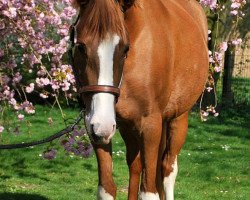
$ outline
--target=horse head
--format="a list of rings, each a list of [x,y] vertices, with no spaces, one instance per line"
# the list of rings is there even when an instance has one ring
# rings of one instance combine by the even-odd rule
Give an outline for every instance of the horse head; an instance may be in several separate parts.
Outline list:
[[[89,135],[93,142],[98,143],[109,143],[116,130],[115,104],[119,95],[119,87],[121,82],[124,62],[128,49],[128,38],[125,26],[124,25],[124,17],[120,4],[112,0],[77,0],[76,2],[79,8],[79,18],[75,26],[75,37],[76,41],[73,58],[74,62],[74,70],[82,100],[85,104],[86,108],[86,113],[85,120]]]

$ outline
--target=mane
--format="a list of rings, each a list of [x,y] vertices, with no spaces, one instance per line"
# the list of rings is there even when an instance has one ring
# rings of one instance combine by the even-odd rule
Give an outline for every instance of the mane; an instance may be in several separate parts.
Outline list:
[[[95,38],[99,41],[104,39],[109,34],[118,34],[124,41],[126,38],[126,31],[124,23],[124,17],[121,11],[120,5],[113,0],[86,0],[87,4],[83,6],[79,5],[82,0],[73,0],[73,4],[76,8],[80,8],[80,22],[79,26],[81,30],[81,34],[83,34],[87,37]]]

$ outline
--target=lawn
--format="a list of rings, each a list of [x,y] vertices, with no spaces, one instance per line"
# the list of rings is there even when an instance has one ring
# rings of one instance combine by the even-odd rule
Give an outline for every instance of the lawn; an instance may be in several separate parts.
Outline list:
[[[246,108],[239,111],[229,109],[216,119],[212,119],[207,122],[201,122],[197,113],[193,112],[190,115],[189,131],[187,141],[179,157],[179,173],[176,182],[175,196],[177,200],[247,200],[250,196],[250,141],[250,115],[248,106],[248,114]],[[87,159],[65,155],[61,147],[57,146],[58,142],[54,142],[55,147],[59,150],[58,154],[55,160],[49,161],[42,158],[40,154],[46,149],[47,145],[44,145],[32,148],[15,150],[0,150],[0,200],[92,200],[96,199],[97,180],[97,167],[94,155]],[[37,112],[37,114],[26,119],[32,122],[31,127],[24,123],[19,136],[8,133],[3,133],[2,138],[5,143],[10,143],[34,140],[51,134],[64,127],[60,115],[59,110],[51,110],[47,107],[39,106]],[[125,160],[125,150],[123,142],[118,132],[113,139],[114,175],[118,188],[118,193],[117,200],[126,200],[128,179],[127,168]],[[77,110],[67,109],[65,111],[67,118],[74,118],[77,114]],[[47,117],[52,117],[54,121],[54,125],[48,128]]]
[[[234,98],[236,103],[244,103],[250,105],[250,78],[248,78],[234,77],[232,81],[232,89],[234,94]]]

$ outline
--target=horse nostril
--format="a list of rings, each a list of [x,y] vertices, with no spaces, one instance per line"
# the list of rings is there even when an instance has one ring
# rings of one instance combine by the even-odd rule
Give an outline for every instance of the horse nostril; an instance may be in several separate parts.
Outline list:
[[[113,133],[116,129],[116,125],[113,125],[113,129],[112,131]]]
[[[94,126],[95,125],[91,124],[91,135],[93,139],[95,142],[99,142],[100,141],[102,137],[95,134],[94,130]]]
[[[102,138],[103,137],[96,135],[93,131],[92,133],[92,137],[95,142],[99,142]]]

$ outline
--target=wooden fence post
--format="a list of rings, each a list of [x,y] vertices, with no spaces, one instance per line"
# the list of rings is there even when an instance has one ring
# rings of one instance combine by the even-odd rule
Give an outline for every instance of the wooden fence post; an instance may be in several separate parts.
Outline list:
[[[232,89],[232,78],[234,66],[235,60],[235,51],[234,47],[231,46],[233,45],[229,45],[227,50],[225,53],[224,68],[223,79],[222,98],[222,106],[227,106],[232,105],[234,101],[234,97]]]

